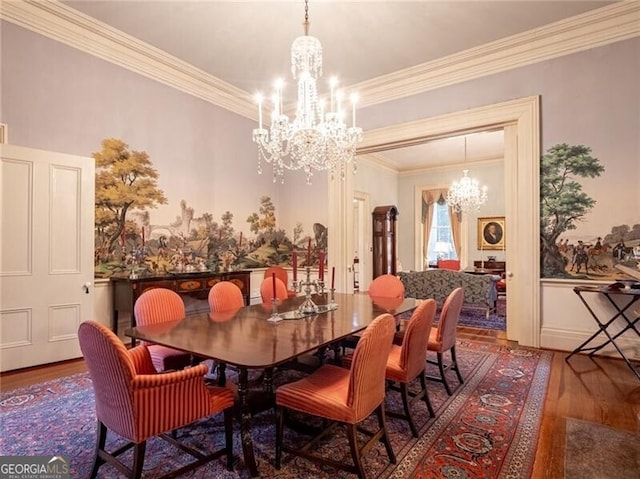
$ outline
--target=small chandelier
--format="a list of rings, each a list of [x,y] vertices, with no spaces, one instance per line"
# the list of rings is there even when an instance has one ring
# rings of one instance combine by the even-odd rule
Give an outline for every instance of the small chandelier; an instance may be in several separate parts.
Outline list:
[[[276,82],[275,91],[272,97],[271,124],[269,131],[263,127],[262,105],[263,99],[261,95],[257,95],[259,127],[253,130],[253,140],[258,146],[258,173],[262,173],[262,160],[273,165],[273,182],[279,179],[283,184],[285,170],[304,170],[307,184],[311,184],[311,178],[315,171],[329,170],[332,180],[337,172],[344,180],[346,165],[352,162],[354,174],[358,168],[355,158],[357,144],[362,138],[362,129],[356,126],[355,104],[357,99],[355,95],[351,95],[351,127],[346,126],[342,91],[336,90],[337,82],[333,77],[330,82],[330,93],[328,106],[318,96],[316,80],[322,73],[322,47],[318,39],[309,35],[308,0],[305,1],[304,35],[295,39],[291,47],[291,69],[293,78],[298,80],[298,99],[295,119],[291,122],[283,109],[283,85],[281,81]]]
[[[446,202],[455,212],[460,213],[464,212],[467,213],[479,209],[479,207],[487,201],[487,186],[480,187],[478,181],[467,176],[468,170],[463,170],[463,177],[458,181],[454,181],[448,191]],[[466,163],[467,153],[467,140],[465,136],[465,150],[464,157]]]

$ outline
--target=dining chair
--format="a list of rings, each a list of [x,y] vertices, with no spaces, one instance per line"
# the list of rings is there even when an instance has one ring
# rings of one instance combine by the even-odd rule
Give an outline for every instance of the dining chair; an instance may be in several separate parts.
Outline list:
[[[296,296],[296,292],[289,289],[288,274],[287,270],[282,267],[274,265],[267,268],[264,273],[264,279],[271,278],[273,273],[276,273],[276,278],[281,280],[284,284],[287,291],[288,297],[292,297]]]
[[[174,472],[175,476],[183,474],[217,458],[225,456],[227,470],[233,471],[233,416],[234,394],[229,388],[206,386],[203,378],[208,366],[199,365],[183,370],[159,374],[152,362],[148,346],[142,344],[128,350],[122,342],[109,328],[95,321],[86,321],[80,325],[78,333],[80,345],[91,379],[94,392],[97,423],[97,439],[93,465],[90,477],[95,478],[101,465],[108,463],[130,478],[139,478],[142,474],[147,439],[157,436],[175,445],[195,458]],[[213,415],[224,414],[225,445],[217,451],[206,453],[181,443],[167,433]],[[114,433],[130,442],[111,451],[105,449],[108,432]],[[122,461],[118,456],[133,447],[131,467]]]
[[[273,276],[268,278],[264,278],[261,283],[260,288],[261,299],[263,303],[270,304],[272,303],[274,293],[273,280]],[[289,298],[285,284],[281,280],[276,277],[275,280],[275,287],[276,299],[281,301]]]
[[[144,292],[139,296],[134,305],[136,324],[141,326],[172,321],[184,318],[186,314],[183,300],[176,292],[165,288],[154,288]],[[147,343],[148,348],[154,365],[158,372],[182,369],[192,364],[192,356],[188,353],[160,345]]]
[[[208,294],[208,302],[211,312],[216,314],[211,316],[213,321],[226,321],[232,318],[234,315],[225,315],[222,313],[232,313],[245,306],[244,297],[241,290],[237,285],[230,281],[221,281],[214,284],[211,288]],[[211,367],[211,375],[217,370],[217,376],[218,384],[222,385],[226,384],[226,374],[227,364],[214,361]]]
[[[388,382],[389,389],[400,392],[404,410],[404,414],[387,410],[387,415],[393,417],[407,420],[411,431],[414,437],[418,437],[418,431],[410,408],[416,400],[422,399],[425,403],[431,417],[436,417],[428,393],[425,374],[426,364],[426,348],[438,303],[433,299],[428,299],[419,304],[408,321],[402,339],[401,345],[392,345],[387,361],[385,377]],[[410,391],[409,386],[415,379],[419,379],[421,388],[418,392]],[[348,355],[343,358],[343,366],[349,367],[354,356]]]
[[[405,288],[403,283],[397,276],[390,274],[384,274],[377,277],[370,283],[368,291],[369,296],[374,297],[387,297],[404,298],[405,294]]]
[[[368,294],[372,299],[375,298],[381,299],[386,298],[393,298],[400,299],[404,298],[405,292],[405,288],[403,283],[397,276],[390,274],[384,274],[375,278],[370,284],[368,290]],[[358,333],[347,337],[341,342],[342,352],[344,355],[347,348],[353,349],[362,334]],[[397,321],[396,325],[398,328],[399,324]]]
[[[385,370],[395,328],[394,317],[386,313],[374,319],[365,330],[355,349],[349,370],[333,364],[324,364],[313,373],[299,380],[278,387],[275,392],[277,421],[275,467],[280,470],[283,451],[299,456],[323,465],[327,465],[356,474],[360,479],[365,477],[363,456],[378,440],[383,443],[391,463],[395,464],[396,460],[388,435],[384,408],[385,386]],[[346,427],[352,460],[352,464],[314,454],[309,449],[317,440],[319,435],[298,449],[284,444],[284,434],[285,416],[289,416],[292,411],[322,418],[330,423],[329,428],[321,432],[320,437],[330,433],[333,425],[341,424]],[[378,429],[374,431],[360,427],[362,422],[370,416],[375,411],[378,422]],[[359,446],[357,434],[362,432],[368,436],[367,442]]]
[[[218,312],[234,310],[245,306],[244,299],[241,289],[237,285],[230,281],[220,281],[213,285],[208,294],[208,302],[211,312]]]
[[[464,299],[464,288],[456,288],[450,293],[445,301],[440,314],[437,327],[432,327],[429,337],[427,351],[436,352],[437,357],[437,361],[428,359],[427,362],[433,364],[437,364],[439,369],[440,377],[427,376],[428,379],[442,382],[448,394],[451,395],[452,391],[446,379],[446,373],[450,370],[455,371],[460,384],[464,383],[457,360],[455,347],[456,343],[456,330],[460,315]],[[446,365],[444,361],[444,354],[448,351],[450,352],[451,362]]]

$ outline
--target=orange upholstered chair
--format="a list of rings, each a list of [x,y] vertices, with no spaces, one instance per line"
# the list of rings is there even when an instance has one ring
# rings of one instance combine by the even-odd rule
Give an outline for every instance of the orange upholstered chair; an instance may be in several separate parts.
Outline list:
[[[361,478],[365,477],[362,456],[376,441],[382,441],[392,464],[397,462],[387,434],[384,406],[386,364],[395,329],[395,319],[389,314],[382,314],[372,321],[363,334],[354,351],[350,369],[343,368],[332,364],[325,364],[313,373],[297,381],[283,385],[276,389],[276,402],[277,420],[275,465],[279,470],[283,451],[306,458],[312,461],[345,470]],[[353,464],[343,463],[330,459],[318,457],[308,450],[315,440],[298,449],[283,445],[285,415],[291,410],[323,418],[331,422],[344,424],[347,429]],[[371,436],[364,445],[358,446],[357,433],[363,431],[356,427],[375,411],[378,419],[378,430],[369,434]]]
[[[288,283],[288,275],[287,271],[283,268],[279,266],[271,266],[265,270],[264,279],[271,278],[273,273],[276,273],[276,278],[281,280],[284,284],[287,291],[288,296],[291,297],[296,296],[295,291],[289,290]]]
[[[271,276],[267,278],[264,278],[262,282],[260,287],[260,291],[262,302],[267,304],[271,304],[273,297],[273,279]],[[276,299],[281,301],[289,298],[285,284],[281,280],[276,277],[275,279],[276,287]]]
[[[460,270],[460,260],[453,260],[449,259],[445,260],[441,259],[442,260],[438,260],[437,265],[438,269],[442,269],[453,270],[457,271]]]
[[[244,306],[244,298],[241,289],[235,284],[229,281],[220,281],[211,288],[208,294],[208,301],[211,312],[217,312],[235,310]]]
[[[405,292],[404,284],[401,281],[397,276],[389,274],[384,274],[375,278],[370,285],[368,291],[369,296],[374,297],[381,297],[404,298]]]
[[[427,350],[437,354],[437,361],[427,360],[433,364],[437,364],[440,372],[440,377],[429,377],[429,379],[436,380],[443,383],[448,394],[451,395],[452,391],[446,379],[446,371],[451,370],[456,372],[460,384],[464,383],[457,361],[455,348],[456,340],[456,330],[460,314],[464,299],[464,292],[463,288],[456,288],[449,295],[445,301],[438,322],[438,327],[432,328],[428,342]],[[448,364],[444,363],[444,354],[449,350],[452,361]]]
[[[419,436],[411,411],[411,405],[418,399],[424,400],[431,417],[436,416],[428,395],[425,373],[426,363],[426,347],[437,307],[435,299],[429,299],[422,302],[414,311],[405,328],[401,345],[393,345],[389,354],[386,369],[386,379],[392,384],[391,388],[401,393],[404,410],[404,414],[388,411],[386,415],[407,420],[414,438]],[[421,389],[418,393],[410,392],[408,386],[418,377],[420,381]],[[349,355],[343,358],[343,365],[349,367],[353,356]]]
[[[146,345],[140,345],[129,350],[110,329],[94,321],[88,321],[81,324],[78,333],[80,345],[93,384],[97,421],[97,444],[91,478],[95,478],[101,465],[107,462],[130,478],[139,478],[142,474],[146,443],[149,438],[159,436],[175,444],[175,440],[165,434],[203,418],[224,412],[225,434],[225,446],[217,451],[207,454],[187,448],[183,443],[179,447],[197,459],[176,471],[177,476],[219,457],[226,456],[227,469],[232,470],[233,414],[234,395],[230,389],[218,387],[206,387],[203,376],[207,371],[206,365],[199,365],[188,369],[162,374],[156,372]],[[104,450],[108,430],[130,442],[111,452]],[[133,446],[133,458],[131,468],[125,464],[117,457]]]
[[[135,301],[134,312],[136,320],[136,324],[141,325],[155,324],[182,319],[186,315],[183,299],[175,292],[165,288],[155,288],[146,291]],[[170,370],[182,369],[192,363],[192,358],[190,354],[160,345],[152,344],[147,344],[154,365],[159,372]]]
[[[377,298],[379,302],[383,302],[384,298],[397,299],[403,299],[405,294],[404,284],[402,282],[397,276],[389,274],[384,274],[375,278],[369,285],[368,294],[371,298]],[[361,334],[357,333],[349,336],[342,341],[343,354],[346,348],[354,348]]]

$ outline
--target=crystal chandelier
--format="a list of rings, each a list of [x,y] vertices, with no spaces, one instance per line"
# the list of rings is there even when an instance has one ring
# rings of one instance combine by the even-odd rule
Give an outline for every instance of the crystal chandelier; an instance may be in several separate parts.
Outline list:
[[[480,206],[486,202],[487,198],[487,186],[480,188],[479,183],[476,179],[467,176],[468,170],[463,170],[463,177],[458,181],[454,181],[448,191],[446,202],[455,211],[459,213],[463,212],[467,213],[479,209]],[[464,158],[466,163],[467,153],[467,140],[465,136],[465,149]]]
[[[258,173],[262,173],[262,160],[272,164],[274,183],[279,179],[283,183],[286,170],[303,170],[306,175],[307,184],[311,184],[311,178],[315,171],[329,170],[332,180],[337,172],[343,180],[347,163],[352,163],[354,174],[358,168],[355,158],[357,144],[362,138],[362,129],[356,126],[355,104],[356,100],[355,94],[351,96],[351,127],[347,126],[345,122],[344,99],[342,91],[336,90],[337,82],[333,77],[330,82],[330,92],[328,105],[318,97],[317,86],[317,78],[322,75],[322,47],[318,39],[309,35],[308,0],[305,1],[304,35],[295,39],[291,47],[291,69],[293,77],[298,81],[298,97],[295,120],[290,121],[283,108],[283,85],[281,81],[276,82],[275,91],[272,97],[271,118],[271,125],[269,130],[263,127],[262,97],[257,95],[259,127],[253,130],[253,140],[258,146]]]

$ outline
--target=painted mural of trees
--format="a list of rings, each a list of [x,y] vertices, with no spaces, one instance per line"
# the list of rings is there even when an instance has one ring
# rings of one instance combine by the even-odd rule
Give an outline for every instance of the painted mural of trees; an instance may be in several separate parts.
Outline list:
[[[102,252],[111,252],[113,244],[124,234],[130,234],[125,229],[125,225],[127,214],[130,210],[146,210],[167,202],[164,192],[158,187],[157,180],[159,175],[151,162],[147,153],[143,151],[131,150],[124,141],[114,138],[108,138],[101,141],[102,150],[92,154],[96,164],[95,213],[96,228],[98,247]]]
[[[604,167],[599,163],[598,159],[591,156],[591,148],[582,145],[557,144],[549,149],[541,159],[540,191],[541,203],[540,233],[541,241],[542,277],[561,277],[566,276],[565,267],[565,260],[558,248],[557,242],[561,235],[568,231],[576,229],[577,225],[597,202],[582,191],[582,187],[576,178],[592,178],[600,176],[604,171]]]
[[[249,223],[251,231],[256,234],[269,232],[273,232],[276,226],[275,207],[270,197],[266,196],[260,197],[260,205],[258,213],[253,213],[247,218],[247,222]]]

